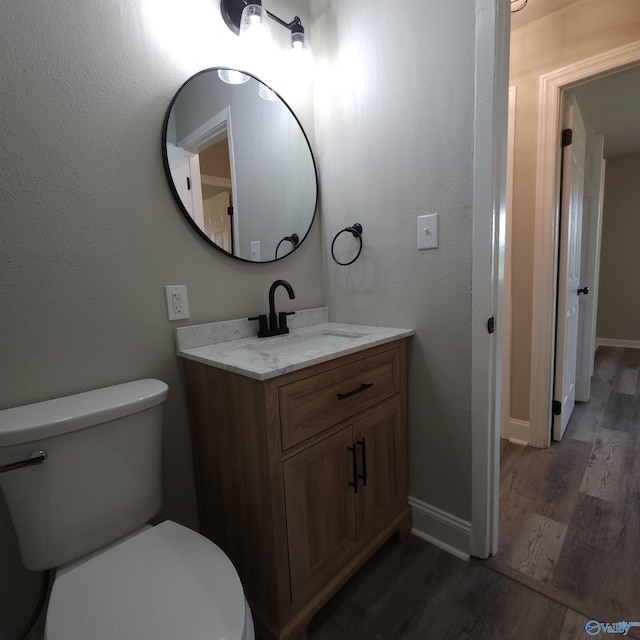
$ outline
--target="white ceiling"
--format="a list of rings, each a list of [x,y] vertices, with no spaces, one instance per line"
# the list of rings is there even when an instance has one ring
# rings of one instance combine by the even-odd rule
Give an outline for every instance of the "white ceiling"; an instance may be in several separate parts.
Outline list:
[[[612,157],[640,151],[640,84],[640,67],[634,67],[581,85],[571,90],[577,96],[582,114],[588,126],[597,133],[604,135],[605,141],[605,157]],[[522,11],[512,14],[511,19],[512,29],[516,29],[576,2],[578,0],[529,0]],[[525,0],[519,0],[513,3],[513,8],[520,7]]]

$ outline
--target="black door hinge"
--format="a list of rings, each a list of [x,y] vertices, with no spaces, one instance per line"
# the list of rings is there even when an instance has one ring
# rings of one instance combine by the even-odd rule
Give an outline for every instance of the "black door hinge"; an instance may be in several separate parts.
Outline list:
[[[569,146],[572,142],[572,137],[573,133],[571,129],[564,129],[562,132],[562,147],[564,147]]]
[[[487,324],[487,329],[489,334],[493,334],[495,331],[495,320],[494,316],[492,316],[488,319]]]
[[[187,190],[191,190],[191,182],[190,177],[187,176],[186,178],[187,186]]]
[[[229,216],[233,216],[233,206],[229,206],[227,210],[227,212]]]
[[[560,401],[554,400],[552,404],[552,411],[553,415],[561,415],[562,408],[562,404]]]

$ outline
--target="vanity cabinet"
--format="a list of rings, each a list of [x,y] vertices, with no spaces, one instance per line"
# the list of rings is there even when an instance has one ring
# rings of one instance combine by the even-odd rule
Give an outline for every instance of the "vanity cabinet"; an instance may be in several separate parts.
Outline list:
[[[412,523],[407,498],[406,387],[406,339],[401,339],[266,380],[257,380],[186,359],[185,363],[201,531],[224,549],[236,566],[252,609],[258,638],[305,639],[308,621],[345,582],[393,533],[408,534]]]

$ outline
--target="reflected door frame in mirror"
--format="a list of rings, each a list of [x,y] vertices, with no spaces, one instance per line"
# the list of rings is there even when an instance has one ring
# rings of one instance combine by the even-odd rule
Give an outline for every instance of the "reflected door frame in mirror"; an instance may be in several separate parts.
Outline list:
[[[163,163],[170,188],[183,215],[200,236],[217,250],[236,259],[251,262],[271,262],[284,258],[298,248],[310,232],[316,213],[318,197],[318,182],[316,164],[307,135],[291,107],[272,89],[251,74],[214,67],[199,72],[187,80],[176,93],[168,107],[163,125],[162,142]],[[235,85],[221,81],[219,71],[243,74],[247,81]],[[225,209],[223,192],[229,193],[228,214]]]

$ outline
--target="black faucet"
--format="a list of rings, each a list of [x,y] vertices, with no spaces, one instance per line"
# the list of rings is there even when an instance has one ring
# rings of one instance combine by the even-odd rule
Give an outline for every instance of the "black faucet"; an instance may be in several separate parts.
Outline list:
[[[289,299],[295,299],[295,294],[291,285],[286,281],[282,279],[278,279],[271,284],[268,295],[269,301],[269,312],[268,317],[264,314],[254,317],[249,318],[249,320],[258,320],[259,324],[258,338],[267,337],[289,333],[289,329],[287,326],[286,316],[294,314],[296,312],[284,312],[276,313],[275,306],[275,292],[277,288],[281,286],[285,288],[289,296]]]

